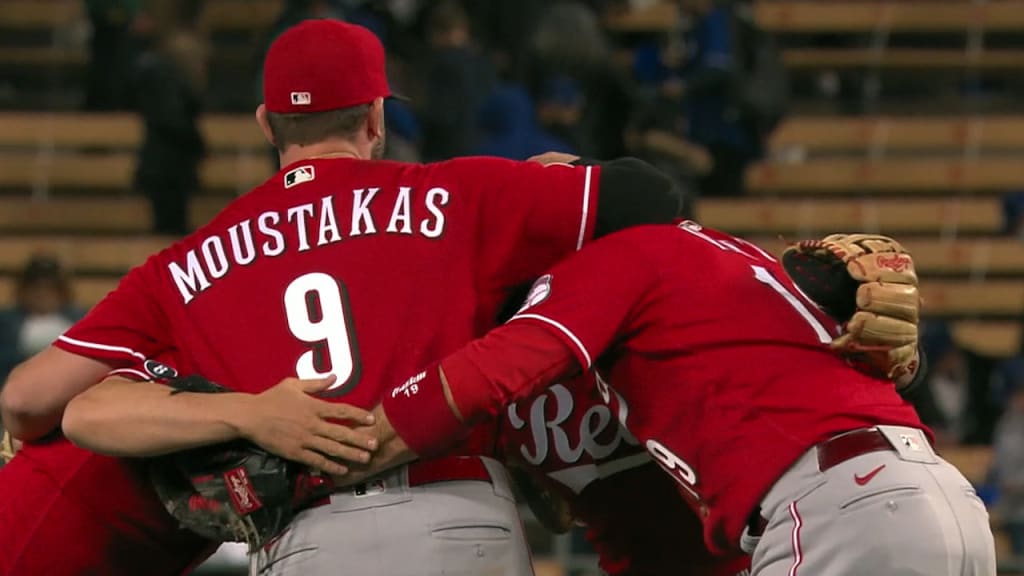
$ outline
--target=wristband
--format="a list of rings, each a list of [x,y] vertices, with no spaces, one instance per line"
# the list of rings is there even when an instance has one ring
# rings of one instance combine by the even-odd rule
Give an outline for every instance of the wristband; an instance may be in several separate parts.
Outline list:
[[[440,369],[438,364],[434,364],[431,368],[410,379],[384,396],[382,407],[388,420],[395,431],[413,452],[421,458],[445,453],[445,449],[464,438],[469,430],[454,414],[448,404],[440,377]]]

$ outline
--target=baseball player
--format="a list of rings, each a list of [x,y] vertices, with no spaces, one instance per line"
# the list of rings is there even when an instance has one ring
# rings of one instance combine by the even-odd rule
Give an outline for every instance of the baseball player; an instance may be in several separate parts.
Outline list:
[[[610,575],[690,574],[696,576],[732,576],[749,567],[749,558],[741,555],[719,558],[710,556],[702,544],[699,521],[674,494],[674,486],[613,418],[589,383],[556,386],[520,407],[510,406],[501,435],[499,459],[514,463],[514,476],[542,521],[562,532],[574,518],[587,524],[587,536],[599,552],[602,565]],[[185,525],[217,541],[239,539],[233,520],[245,516],[245,539],[251,544],[273,537],[293,516],[294,503],[309,496],[310,484],[287,481],[296,487],[282,491],[276,487],[290,467],[272,463],[258,454],[229,447],[213,452],[213,462],[230,462],[231,477],[245,477],[237,469],[248,470],[247,489],[256,494],[263,507],[250,513],[228,498],[226,488],[216,488],[226,469],[210,467],[211,452],[202,449],[177,452],[193,489],[181,490],[182,467],[164,468],[153,476],[165,503]],[[862,286],[879,290],[885,297],[875,297],[869,308],[873,315],[864,332],[884,335],[874,343],[902,347],[902,334],[915,334],[919,303],[911,262],[906,282]],[[174,380],[175,371],[163,363],[176,361],[168,355],[156,363],[143,360],[136,368],[115,370],[116,375],[160,380],[181,391],[204,392],[223,390],[208,382],[198,385]],[[489,454],[495,441],[482,437],[487,443],[467,449]],[[613,494],[633,494],[627,501]],[[510,302],[521,302],[523,298],[512,295]],[[510,315],[518,304],[514,304],[502,317]],[[196,509],[198,500],[210,503]],[[532,473],[535,483],[523,470]],[[74,402],[68,412],[77,410]]]
[[[499,422],[499,458],[505,461],[538,519],[554,533],[565,532],[573,521],[584,523],[587,538],[598,553],[601,567],[610,576],[736,576],[750,569],[750,556],[739,553],[713,557],[702,543],[700,520],[678,496],[673,480],[661,470],[635,438],[620,425],[599,394],[593,373],[588,372],[565,384],[555,384],[535,396],[508,406]],[[880,351],[906,350],[906,335],[916,334],[920,303],[911,259],[903,279],[891,275],[883,285],[865,276],[857,289],[875,294],[861,315],[868,324],[861,327],[859,339]],[[879,366],[864,368],[889,373],[899,363],[913,360],[912,355],[888,354],[878,356]],[[909,392],[924,378],[925,368],[919,367],[916,381],[900,382],[901,392]],[[528,302],[545,297],[546,284],[525,297]],[[828,280],[833,294],[843,283],[842,276]],[[810,270],[796,270],[795,283],[805,281]],[[507,320],[523,301],[522,296],[501,320]],[[833,347],[850,349],[848,341],[833,342]],[[893,253],[892,258],[911,257]],[[828,294],[818,296],[828,302]],[[814,284],[807,291],[814,293]]]
[[[752,575],[995,575],[995,553],[986,510],[966,479],[932,451],[930,436],[911,407],[885,382],[858,372],[823,346],[837,337],[836,323],[807,302],[777,261],[753,245],[689,222],[678,226],[643,227],[609,237],[558,266],[535,285],[534,297],[508,324],[443,361],[417,376],[417,389],[398,385],[377,412],[383,446],[377,453],[378,466],[429,453],[460,433],[462,423],[493,416],[514,396],[581,369],[597,369],[599,391],[611,411],[676,483],[679,491],[703,520],[706,545],[715,553],[741,549],[752,554]],[[838,237],[820,245],[861,272],[870,267],[883,278],[908,266],[907,260],[873,252],[874,240],[851,241]],[[411,426],[410,411],[434,416],[435,425],[427,429]]]
[[[335,21],[313,20],[292,28],[273,43],[265,64],[264,101],[256,115],[268,139],[278,147],[284,168],[264,184],[234,202],[206,226],[129,273],[116,290],[50,348],[12,372],[0,406],[15,435],[32,440],[52,431],[69,399],[113,369],[172,352],[182,373],[201,373],[244,393],[198,399],[192,394],[167,395],[165,387],[136,382],[116,394],[134,405],[133,417],[108,430],[114,442],[92,446],[116,454],[156,454],[243,436],[282,456],[335,473],[346,471],[336,458],[358,461],[374,448],[371,441],[328,419],[363,421],[365,412],[336,402],[369,408],[380,400],[380,384],[451,351],[488,328],[507,292],[596,236],[630,224],[671,220],[679,204],[667,179],[642,162],[628,159],[590,165],[543,164],[476,158],[423,166],[377,161],[384,140],[383,99],[389,96],[382,47],[369,30]],[[491,460],[450,458],[420,463],[386,478],[372,499],[351,491],[335,494],[328,505],[310,510],[257,561],[264,573],[530,573],[529,560],[503,469]],[[34,573],[22,552],[35,537],[31,528],[21,541],[0,551],[6,574]],[[58,451],[44,445],[24,448],[25,462],[5,478],[13,484],[55,463],[28,465],[36,453]],[[99,402],[62,423],[69,434],[104,418],[107,402]],[[25,502],[5,502],[3,530],[24,531]],[[135,488],[122,487],[136,502],[142,499],[136,476],[125,463],[120,475]],[[83,467],[67,474],[79,478],[92,463],[121,464],[75,452]],[[151,534],[174,532],[165,517],[152,510]],[[48,490],[41,488],[33,510],[49,509]],[[64,566],[47,574],[79,573],[82,566]],[[410,334],[416,345],[395,342],[397,333]],[[75,495],[76,503],[96,498],[92,492]],[[266,387],[296,374],[303,379]],[[323,401],[313,401],[304,393],[315,391]]]

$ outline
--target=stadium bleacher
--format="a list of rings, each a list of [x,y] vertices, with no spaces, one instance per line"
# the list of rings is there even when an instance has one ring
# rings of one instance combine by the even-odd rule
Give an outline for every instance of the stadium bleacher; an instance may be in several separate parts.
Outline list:
[[[1024,115],[979,115],[928,110],[926,116],[868,115],[864,116],[798,115],[786,120],[771,138],[769,159],[751,168],[747,175],[750,197],[701,200],[698,209],[701,222],[749,237],[778,255],[790,240],[836,231],[867,231],[896,235],[913,251],[922,283],[925,316],[951,319],[954,339],[962,347],[995,359],[1018,355],[1024,346],[1024,248],[1019,239],[1004,236],[1002,193],[1024,188]],[[13,275],[29,256],[40,251],[55,254],[75,271],[74,291],[79,304],[92,305],[114,287],[122,274],[173,239],[152,235],[148,201],[131,191],[136,149],[144,131],[135,115],[0,111],[0,307],[11,304]],[[972,2],[958,0],[864,1],[764,0],[753,3],[759,23],[784,39],[784,60],[793,70],[870,69],[945,73],[966,71],[1004,74],[1024,69],[1024,46],[992,47],[965,39],[982,35],[1024,31],[1024,0]],[[0,40],[0,71],[28,94],[49,93],[81,74],[86,61],[81,45],[64,34],[82,22],[82,2],[66,0],[5,0],[0,3],[0,35],[15,30],[17,41]],[[191,221],[195,226],[207,221],[235,195],[264,180],[273,170],[268,149],[251,115],[208,115],[201,126],[211,153],[202,171],[203,189],[192,202]],[[202,24],[213,33],[246,38],[215,54],[222,67],[251,57],[256,43],[280,10],[281,0],[207,0]],[[671,2],[657,2],[643,10],[609,12],[605,21],[610,30],[625,34],[662,32],[684,26]],[[988,447],[960,447],[943,452],[974,482],[983,482],[993,457]],[[923,46],[888,45],[889,35],[954,35],[960,43]],[[803,39],[821,33],[861,38],[846,48],[807,46]],[[558,566],[541,566],[552,574],[564,574]],[[39,100],[63,102],[58,96]]]

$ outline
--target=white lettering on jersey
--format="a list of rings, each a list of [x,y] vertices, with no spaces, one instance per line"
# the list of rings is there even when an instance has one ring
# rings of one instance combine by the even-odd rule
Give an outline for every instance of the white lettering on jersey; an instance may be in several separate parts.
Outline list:
[[[397,197],[386,232],[393,233],[399,232],[403,234],[412,234],[411,223],[411,217],[410,198],[411,188],[406,186],[401,186]],[[398,227],[399,222],[401,223],[401,231]]]
[[[371,214],[369,211],[369,205],[379,191],[379,188],[369,188],[365,197],[366,189],[357,189],[353,190],[354,200],[351,216],[351,225],[350,236],[352,237],[364,234],[372,234],[376,233],[376,228]]]
[[[508,406],[508,417],[513,427],[517,430],[529,425],[534,447],[520,446],[520,453],[529,464],[539,465],[548,458],[552,442],[555,456],[562,462],[569,464],[577,463],[585,453],[594,459],[603,459],[615,452],[623,442],[632,445],[639,444],[624,428],[619,427],[614,436],[605,444],[596,440],[608,427],[612,420],[611,410],[608,406],[596,404],[587,409],[580,421],[576,444],[571,440],[563,425],[576,408],[572,392],[562,384],[554,384],[543,394],[536,397],[530,406],[528,423],[519,416],[517,403]],[[555,401],[555,415],[549,421],[546,416],[548,400]]]
[[[335,208],[335,200],[344,196],[331,194],[310,202],[290,207],[282,211],[267,211],[257,216],[256,221],[259,236],[254,237],[252,219],[244,220],[219,233],[206,236],[196,248],[188,252],[185,262],[179,261],[168,265],[171,276],[185,303],[189,303],[196,295],[210,287],[212,281],[225,277],[229,272],[233,263],[242,266],[252,264],[259,256],[274,257],[284,254],[289,248],[285,233],[288,225],[294,226],[295,246],[290,247],[299,252],[311,250],[311,228],[317,231],[316,248],[345,240],[338,226],[338,215]],[[443,188],[430,188],[426,194],[422,205],[413,206],[413,187],[401,186],[397,191],[386,233],[412,236],[417,230],[426,238],[438,238],[444,233],[446,218],[442,208],[449,203],[449,193]],[[352,236],[364,236],[377,234],[377,229],[369,207],[381,188],[353,189],[352,220]],[[418,211],[425,209],[430,215],[419,221],[418,229],[414,224],[414,208]],[[231,250],[225,249],[229,242]]]
[[[230,227],[228,231],[232,248],[233,257],[236,263],[242,266],[248,265],[254,261],[256,257],[256,251],[252,233],[252,221],[248,219],[240,223]],[[242,234],[242,240],[239,239],[239,230]],[[243,254],[243,246],[245,251]]]
[[[186,270],[184,270],[175,262],[171,262],[168,266],[169,271],[183,299],[184,303],[189,303],[197,292],[203,291],[210,287],[211,285],[200,265],[198,258],[194,250],[189,250],[186,256]]]
[[[259,231],[273,240],[274,244],[271,244],[271,240],[265,241],[262,245],[262,250],[264,255],[270,257],[278,256],[284,252],[285,248],[284,237],[281,232],[271,227],[271,223],[275,225],[279,224],[281,219],[280,215],[276,212],[265,212],[258,217],[258,227]]]
[[[327,195],[322,200],[320,215],[320,225],[317,246],[323,246],[327,244],[337,242],[341,240],[341,236],[337,226],[332,197]]]
[[[445,215],[440,209],[441,206],[446,206],[449,201],[449,194],[447,190],[443,188],[436,187],[430,189],[426,195],[426,206],[433,218],[432,224],[429,220],[423,220],[420,225],[420,233],[426,237],[431,238],[438,238],[443,234],[445,226]]]
[[[288,208],[287,215],[288,222],[295,222],[298,241],[298,252],[306,251],[310,249],[307,232],[307,218],[311,217],[314,213],[314,207],[312,203]]]
[[[203,241],[201,248],[207,270],[214,279],[218,279],[224,276],[229,270],[229,263],[220,237],[216,236],[212,236]]]

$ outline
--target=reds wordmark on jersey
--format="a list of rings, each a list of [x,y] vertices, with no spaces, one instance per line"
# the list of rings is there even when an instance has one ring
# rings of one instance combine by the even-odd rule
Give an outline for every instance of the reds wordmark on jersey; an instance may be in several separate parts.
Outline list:
[[[555,384],[536,396],[508,405],[501,430],[499,445],[508,458],[525,463],[537,482],[568,502],[575,518],[586,525],[586,537],[599,553],[601,568],[610,575],[675,576],[741,576],[749,567],[749,558],[741,555],[712,556],[704,545],[700,521],[678,494],[675,483],[657,466],[637,440],[622,426],[598,387],[595,374],[590,372],[570,382]],[[537,284],[546,284],[543,277]]]

